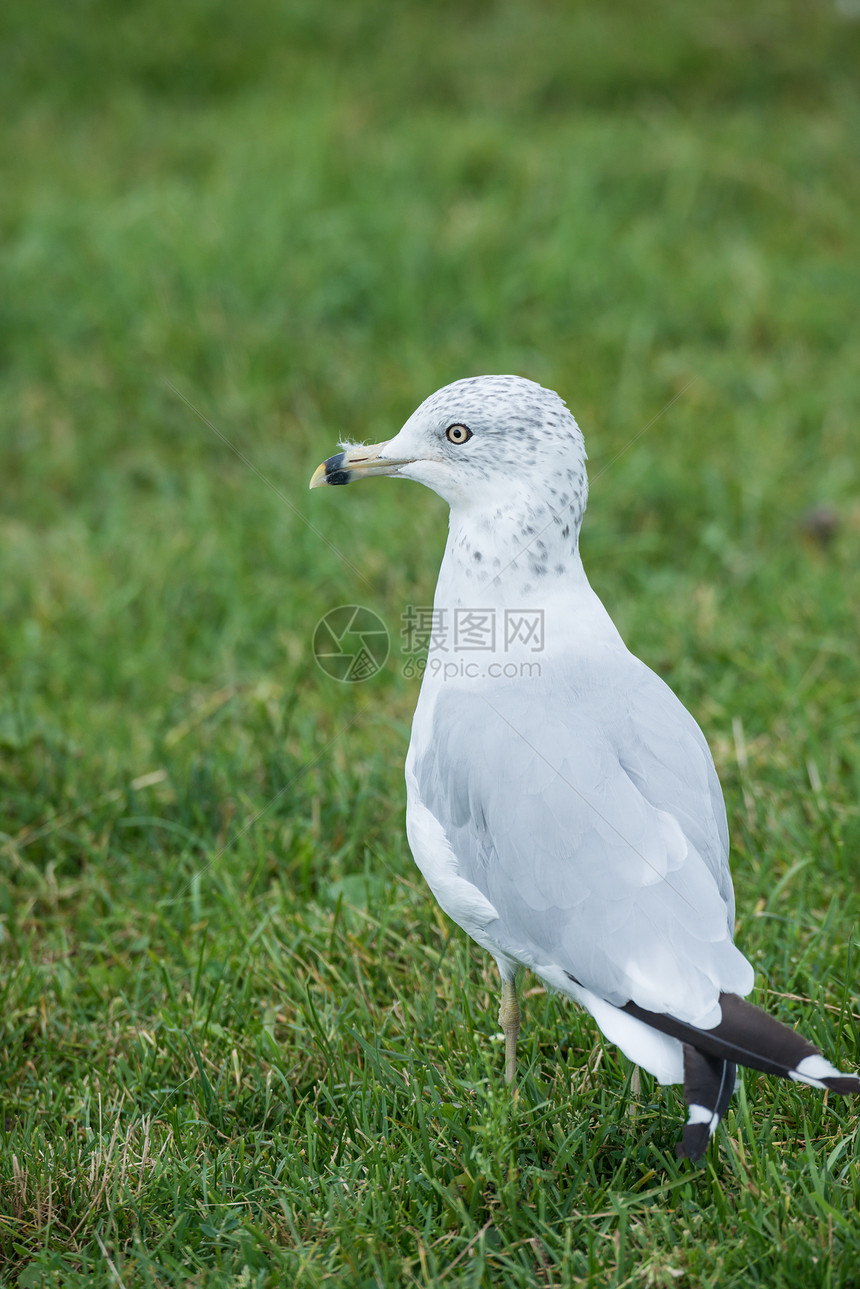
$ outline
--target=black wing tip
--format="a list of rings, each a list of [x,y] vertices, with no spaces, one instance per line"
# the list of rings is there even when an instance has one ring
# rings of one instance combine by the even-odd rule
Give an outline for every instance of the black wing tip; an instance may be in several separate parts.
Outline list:
[[[860,1094],[860,1077],[848,1075],[841,1075],[837,1077],[827,1077],[821,1080],[827,1089],[842,1095],[853,1095]]]
[[[676,1145],[675,1150],[676,1157],[680,1160],[687,1157],[693,1164],[705,1155],[710,1138],[709,1128],[707,1124],[689,1124],[684,1127],[682,1138]]]

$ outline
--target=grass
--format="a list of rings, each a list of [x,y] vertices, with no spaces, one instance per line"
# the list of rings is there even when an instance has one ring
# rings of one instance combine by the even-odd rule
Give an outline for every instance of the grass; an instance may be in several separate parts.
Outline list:
[[[430,600],[444,537],[445,507],[428,493],[388,482],[308,498],[307,477],[340,437],[383,439],[440,383],[478,371],[519,371],[562,391],[587,433],[593,488],[582,549],[593,581],[634,650],[669,679],[708,733],[727,794],[742,946],[758,967],[758,998],[849,1067],[857,1064],[856,909],[860,842],[856,569],[860,561],[858,331],[857,19],[850,5],[730,2],[709,14],[683,5],[382,4],[44,3],[36,13],[14,0],[3,12],[0,359],[3,854],[0,1277],[9,1286],[637,1286],[854,1286],[860,1278],[857,1106],[748,1074],[704,1168],[673,1161],[682,1101],[647,1078],[632,1096],[630,1067],[574,1009],[527,983],[524,1078],[515,1100],[502,1085],[494,967],[434,906],[405,847],[401,767],[416,690],[399,647],[400,614]],[[393,634],[389,665],[365,685],[339,686],[314,665],[309,640],[323,612],[356,601],[375,609]],[[808,518],[815,506],[831,516],[830,540]]]

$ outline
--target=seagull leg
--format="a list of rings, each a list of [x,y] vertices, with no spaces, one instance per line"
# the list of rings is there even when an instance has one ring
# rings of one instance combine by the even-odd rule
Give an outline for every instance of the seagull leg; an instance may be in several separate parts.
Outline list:
[[[509,978],[503,977],[501,985],[501,1000],[499,1014],[499,1022],[502,1026],[505,1037],[505,1081],[509,1084],[514,1083],[516,1072],[516,1049],[521,1017],[517,996],[516,977]]]

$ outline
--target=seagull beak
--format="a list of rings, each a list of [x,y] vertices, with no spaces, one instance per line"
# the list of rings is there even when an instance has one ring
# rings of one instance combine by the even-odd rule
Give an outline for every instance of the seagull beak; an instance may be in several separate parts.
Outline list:
[[[317,468],[310,481],[310,489],[327,485],[344,485],[366,477],[396,474],[400,467],[411,464],[415,458],[394,458],[385,455],[385,450],[390,446],[388,442],[379,444],[355,447],[332,456]]]

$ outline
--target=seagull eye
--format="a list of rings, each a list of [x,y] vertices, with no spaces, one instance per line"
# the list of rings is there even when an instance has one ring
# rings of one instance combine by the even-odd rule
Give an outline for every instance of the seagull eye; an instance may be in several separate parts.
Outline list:
[[[462,424],[455,424],[446,429],[446,437],[449,442],[458,445],[466,443],[472,436],[472,431]]]

